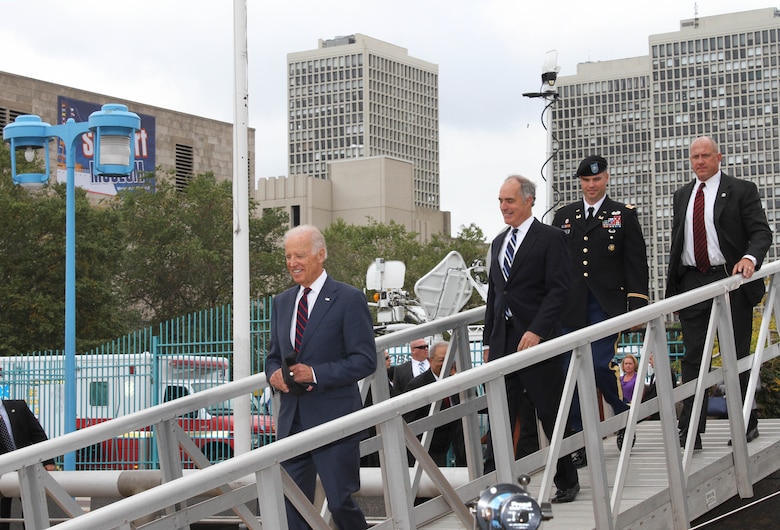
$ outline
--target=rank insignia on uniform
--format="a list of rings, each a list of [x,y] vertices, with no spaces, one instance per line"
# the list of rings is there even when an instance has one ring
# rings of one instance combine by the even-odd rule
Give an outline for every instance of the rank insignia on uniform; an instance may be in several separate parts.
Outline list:
[[[632,210],[636,208],[636,206],[632,204],[627,204],[626,203],[625,208],[628,209]]]
[[[622,215],[614,215],[609,218],[602,221],[602,228],[613,229],[622,227]]]

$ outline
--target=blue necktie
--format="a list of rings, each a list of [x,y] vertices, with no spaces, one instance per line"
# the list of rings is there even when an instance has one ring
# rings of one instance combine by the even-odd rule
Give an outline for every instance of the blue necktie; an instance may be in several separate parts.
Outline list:
[[[517,242],[517,236],[518,228],[514,228],[505,250],[502,269],[505,280],[508,280],[510,273],[515,253],[515,249]]]

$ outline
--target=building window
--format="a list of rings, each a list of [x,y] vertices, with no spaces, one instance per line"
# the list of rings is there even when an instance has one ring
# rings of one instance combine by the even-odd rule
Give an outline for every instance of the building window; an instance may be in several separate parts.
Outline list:
[[[291,227],[295,227],[301,225],[300,212],[300,205],[293,205],[291,208]]]

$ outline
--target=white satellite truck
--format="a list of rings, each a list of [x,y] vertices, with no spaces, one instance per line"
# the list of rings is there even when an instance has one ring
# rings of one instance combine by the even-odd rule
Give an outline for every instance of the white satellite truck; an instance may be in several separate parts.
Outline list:
[[[373,303],[369,302],[370,306],[376,307],[377,315],[376,334],[382,334],[455,314],[463,308],[470,298],[475,288],[484,301],[487,296],[487,285],[482,276],[485,272],[485,266],[478,260],[468,267],[459,252],[452,251],[435,267],[416,282],[414,288],[416,298],[410,297],[408,292],[403,290],[406,268],[402,261],[389,261],[378,257],[368,268],[366,276],[366,289],[375,291]]]

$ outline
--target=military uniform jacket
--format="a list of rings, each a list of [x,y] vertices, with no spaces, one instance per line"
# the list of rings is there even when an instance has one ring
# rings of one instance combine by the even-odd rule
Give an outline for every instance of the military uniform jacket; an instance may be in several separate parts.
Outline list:
[[[588,291],[592,292],[605,312],[613,317],[648,304],[648,267],[645,243],[635,208],[615,201],[606,196],[599,211],[594,212],[595,220],[586,221],[587,213],[581,200],[563,207],[556,212],[552,225],[566,232],[572,264],[572,277],[568,300],[562,322],[565,327],[580,328],[587,324],[587,301]]]

